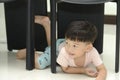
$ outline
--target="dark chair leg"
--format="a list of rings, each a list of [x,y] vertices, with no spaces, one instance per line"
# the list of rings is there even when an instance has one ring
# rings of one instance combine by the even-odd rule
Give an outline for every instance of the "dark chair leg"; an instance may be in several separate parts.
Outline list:
[[[27,37],[26,41],[27,39],[26,43],[27,47],[26,45],[27,49],[26,60],[26,69],[28,70],[32,70],[34,67],[34,17],[33,4],[32,6],[33,1],[32,3],[33,0],[28,0],[28,5],[27,9],[28,7],[27,21],[28,21],[27,26]]]
[[[119,50],[120,42],[119,44],[120,36],[120,0],[117,0],[117,15],[116,19],[117,17],[116,22],[116,50],[115,63],[115,71],[116,73],[119,72]]]
[[[52,73],[56,73],[56,0],[50,0],[51,6],[51,71]]]

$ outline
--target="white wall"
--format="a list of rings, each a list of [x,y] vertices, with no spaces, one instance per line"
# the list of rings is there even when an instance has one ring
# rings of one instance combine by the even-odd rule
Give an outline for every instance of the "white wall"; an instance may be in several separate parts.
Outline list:
[[[2,3],[0,3],[0,42],[2,42],[6,41],[6,33],[5,22],[4,9],[4,4]]]
[[[116,15],[116,3],[111,2],[107,2],[106,4],[105,2],[105,15]],[[48,7],[48,11],[50,11],[50,0],[47,0]]]
[[[105,14],[108,15],[116,15],[116,7],[117,9],[116,5],[117,6],[115,2],[107,2],[109,3],[105,3]]]

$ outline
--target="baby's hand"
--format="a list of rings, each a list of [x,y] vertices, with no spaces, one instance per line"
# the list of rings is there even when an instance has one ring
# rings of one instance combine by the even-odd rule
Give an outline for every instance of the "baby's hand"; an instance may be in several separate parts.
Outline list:
[[[89,76],[93,77],[97,77],[98,73],[98,72],[90,68],[86,68],[85,70],[85,74],[87,74]]]

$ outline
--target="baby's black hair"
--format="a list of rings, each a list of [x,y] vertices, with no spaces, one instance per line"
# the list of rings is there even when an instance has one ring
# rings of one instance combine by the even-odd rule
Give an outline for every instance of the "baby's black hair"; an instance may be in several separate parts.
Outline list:
[[[94,43],[94,42],[96,38],[98,33],[96,27],[96,26],[91,23],[87,21],[75,21],[71,22],[71,24],[69,25],[69,29],[67,30],[65,34],[65,38],[68,39],[76,41],[77,40],[78,41],[85,42],[89,42]]]

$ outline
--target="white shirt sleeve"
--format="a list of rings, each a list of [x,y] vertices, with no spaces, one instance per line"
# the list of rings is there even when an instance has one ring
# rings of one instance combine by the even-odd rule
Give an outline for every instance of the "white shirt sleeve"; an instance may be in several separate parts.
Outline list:
[[[67,60],[65,48],[63,47],[59,53],[58,57],[57,58],[57,62],[60,66],[64,67],[68,67],[68,60]]]
[[[98,66],[102,64],[103,62],[101,59],[100,55],[96,49],[94,48],[91,52],[92,63],[97,67]]]

